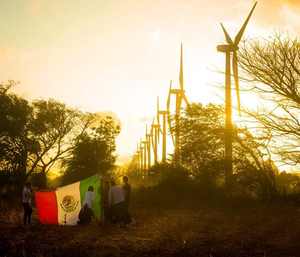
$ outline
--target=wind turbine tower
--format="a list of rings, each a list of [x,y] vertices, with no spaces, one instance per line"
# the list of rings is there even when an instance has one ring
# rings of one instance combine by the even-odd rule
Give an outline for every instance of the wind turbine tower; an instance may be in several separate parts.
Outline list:
[[[151,166],[151,139],[153,135],[152,133],[148,134],[147,123],[146,125],[146,133],[145,135],[147,143],[148,159],[148,170]]]
[[[144,173],[146,173],[147,167],[147,147],[148,143],[145,139],[145,141],[142,141],[143,146],[144,145],[143,149],[144,147],[144,164],[143,162],[144,166]]]
[[[151,133],[154,137],[154,143],[152,143],[153,148],[154,152],[154,163],[155,165],[158,164],[157,152],[159,139],[159,132],[160,126],[158,124],[154,124],[154,117],[153,120],[151,127]],[[153,129],[154,131],[154,136],[153,133]],[[153,140],[153,137],[152,138]]]
[[[163,128],[162,133],[163,137],[162,144],[162,163],[166,163],[166,133],[167,135],[166,126],[166,118],[168,117],[169,113],[168,109],[163,111],[159,110],[159,97],[157,97],[157,113],[158,125],[159,123],[160,115],[164,116],[163,117]]]
[[[144,165],[144,150],[143,152],[144,148],[142,145],[142,141],[140,138],[140,153],[141,167],[141,173],[143,173]]]
[[[238,45],[241,39],[247,25],[257,3],[256,2],[242,27],[236,36],[234,43],[225,29],[221,22],[221,26],[225,35],[227,45],[217,45],[217,51],[222,52],[226,54],[225,79],[225,178],[227,185],[229,185],[229,181],[231,177],[232,173],[232,127],[231,94],[231,70],[230,72],[231,52],[233,57],[232,60],[232,66],[235,83],[236,89],[239,114],[240,116],[240,101],[239,92],[238,69],[238,62],[237,57]]]
[[[140,153],[141,153],[137,142],[137,152],[136,150],[137,156],[137,170],[141,172],[140,165],[141,167],[140,162]]]
[[[187,105],[189,105],[188,101],[185,95],[185,92],[183,82],[183,67],[182,48],[182,43],[181,46],[181,53],[180,68],[179,81],[180,85],[180,89],[173,89],[171,88],[172,84],[172,82],[170,86],[169,97],[171,93],[176,95],[176,100],[175,119],[175,161],[178,161],[178,153],[180,142],[180,135],[179,122],[180,112],[182,101],[183,100],[185,101]],[[170,101],[168,99],[167,109],[169,110]]]

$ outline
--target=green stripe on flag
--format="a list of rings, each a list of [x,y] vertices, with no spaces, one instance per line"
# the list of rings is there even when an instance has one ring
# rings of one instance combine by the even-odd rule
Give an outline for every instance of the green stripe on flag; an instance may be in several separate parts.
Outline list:
[[[81,205],[81,207],[85,199],[85,195],[88,191],[89,186],[93,186],[94,188],[94,197],[93,210],[96,217],[102,216],[101,215],[101,205],[100,201],[101,197],[101,181],[98,174],[88,178],[84,180],[80,181],[80,189]]]

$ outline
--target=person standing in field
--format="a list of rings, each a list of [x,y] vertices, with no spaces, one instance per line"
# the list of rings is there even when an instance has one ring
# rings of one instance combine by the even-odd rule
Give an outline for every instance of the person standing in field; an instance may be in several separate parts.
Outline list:
[[[25,186],[23,190],[23,201],[22,201],[24,209],[24,214],[23,223],[25,226],[28,220],[29,225],[31,222],[31,218],[32,210],[31,203],[31,199],[34,195],[34,189],[32,186],[31,182],[26,182]]]
[[[112,180],[111,182],[111,186],[112,186],[109,191],[108,200],[109,198],[109,205],[112,209],[112,211],[116,218],[118,223],[120,224],[122,221],[124,226],[126,225],[125,214],[125,206],[124,202],[125,198],[125,194],[123,188],[120,186],[118,186],[114,183],[116,182]]]
[[[111,216],[110,211],[108,198],[109,194],[110,186],[109,181],[106,181],[105,186],[102,190],[101,197],[101,205],[103,209],[104,213],[105,221],[110,222],[111,220]]]
[[[129,183],[128,182],[128,178],[127,176],[123,176],[123,182],[124,184],[123,189],[125,193],[125,219],[127,224],[132,223],[131,217],[129,212],[128,209],[130,204],[131,192],[131,187]]]
[[[81,223],[81,224],[85,224],[90,222],[93,215],[92,207],[93,207],[94,198],[94,194],[93,190],[94,190],[93,186],[89,186],[88,191],[85,195],[85,199],[82,205],[82,208],[79,214],[79,219]]]

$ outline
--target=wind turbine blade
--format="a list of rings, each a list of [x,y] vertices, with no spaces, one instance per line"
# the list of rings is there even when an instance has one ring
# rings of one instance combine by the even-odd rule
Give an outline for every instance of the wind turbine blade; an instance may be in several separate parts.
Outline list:
[[[185,93],[183,93],[182,96],[183,99],[188,106],[189,106],[189,103],[186,97]]]
[[[182,50],[182,42],[181,44],[181,55],[180,64],[180,68],[179,81],[181,89],[183,90],[183,65]]]
[[[235,82],[237,98],[239,114],[240,117],[241,115],[240,103],[239,88],[238,71],[237,56],[237,54],[235,50],[233,53],[233,58],[232,65],[234,78]]]
[[[222,28],[225,35],[226,41],[229,45],[233,46],[234,44],[232,40],[224,27],[222,23],[220,23]]]
[[[154,137],[155,135],[151,137],[152,147],[152,148],[154,152],[155,155],[155,148],[154,141]]]
[[[256,2],[253,7],[251,11],[246,20],[241,29],[235,38],[234,46],[235,45],[236,47],[239,43],[241,39],[246,27],[253,12],[257,4],[257,2]]]
[[[153,137],[153,128],[154,122],[154,118],[153,116],[153,121],[151,127],[150,133]]]
[[[171,91],[172,83],[172,79],[170,82],[170,86],[169,91],[167,103],[167,110],[169,113],[170,103]]]
[[[174,146],[175,144],[173,132],[171,120],[170,115],[168,115],[168,119],[167,117],[170,133],[171,131],[171,136],[173,144]]]

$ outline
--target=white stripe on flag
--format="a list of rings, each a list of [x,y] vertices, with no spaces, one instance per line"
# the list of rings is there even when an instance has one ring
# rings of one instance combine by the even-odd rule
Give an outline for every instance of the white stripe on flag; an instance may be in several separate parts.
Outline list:
[[[56,190],[56,194],[58,207],[58,223],[61,225],[71,225],[69,226],[77,225],[78,217],[81,208],[80,189],[80,182],[78,182],[73,184],[59,188]]]

